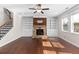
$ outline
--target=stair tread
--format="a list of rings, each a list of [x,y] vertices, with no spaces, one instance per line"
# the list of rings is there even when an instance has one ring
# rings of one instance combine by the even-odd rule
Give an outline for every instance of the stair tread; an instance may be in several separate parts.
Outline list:
[[[0,30],[8,30],[12,28],[3,28],[1,29]]]
[[[2,29],[1,31],[8,31],[6,28],[6,30]]]
[[[6,32],[4,33],[0,33],[1,34],[3,34],[8,33]]]
[[[6,24],[0,28],[0,39],[5,35],[9,32],[8,31],[13,27],[12,23],[13,24],[11,20],[10,22]]]

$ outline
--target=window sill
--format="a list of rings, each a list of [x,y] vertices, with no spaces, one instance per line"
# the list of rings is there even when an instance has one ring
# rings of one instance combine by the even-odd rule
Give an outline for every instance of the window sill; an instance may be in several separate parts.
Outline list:
[[[62,32],[74,34],[79,34],[79,32],[72,32],[66,31],[62,31]]]
[[[75,34],[79,34],[79,32],[69,32]]]
[[[64,32],[70,32],[68,31],[61,31]]]

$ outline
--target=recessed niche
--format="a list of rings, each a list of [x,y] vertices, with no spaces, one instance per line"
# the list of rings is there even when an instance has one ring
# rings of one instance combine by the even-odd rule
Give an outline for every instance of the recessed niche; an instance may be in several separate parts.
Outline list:
[[[43,23],[43,21],[41,20],[37,20],[37,23]]]

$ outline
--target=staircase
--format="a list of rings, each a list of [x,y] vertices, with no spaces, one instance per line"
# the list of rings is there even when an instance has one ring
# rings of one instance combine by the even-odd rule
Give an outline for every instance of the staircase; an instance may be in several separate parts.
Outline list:
[[[10,30],[13,26],[12,20],[6,23],[2,26],[0,28],[0,41],[1,39],[1,38],[5,36]]]

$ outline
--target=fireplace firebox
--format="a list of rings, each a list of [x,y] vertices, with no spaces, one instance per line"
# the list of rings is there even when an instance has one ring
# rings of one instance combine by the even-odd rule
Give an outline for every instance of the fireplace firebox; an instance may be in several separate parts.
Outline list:
[[[36,35],[44,35],[44,30],[42,29],[36,29]]]

